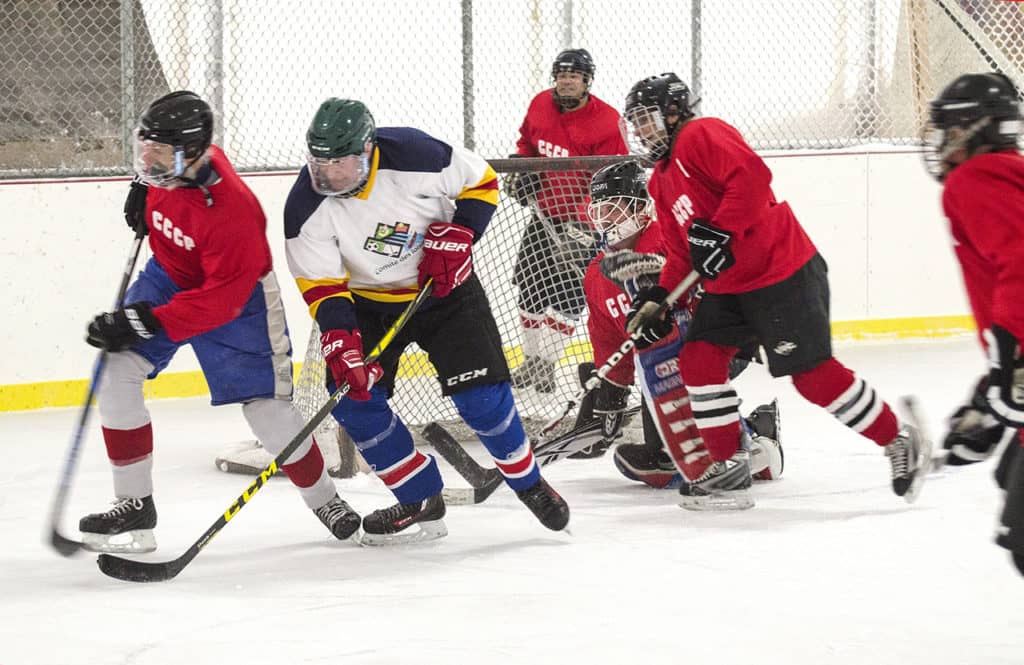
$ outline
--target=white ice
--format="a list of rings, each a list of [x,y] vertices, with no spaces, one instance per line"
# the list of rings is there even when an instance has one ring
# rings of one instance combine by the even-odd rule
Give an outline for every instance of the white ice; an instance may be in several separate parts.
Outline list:
[[[890,492],[888,463],[881,451],[801,400],[785,380],[772,381],[756,367],[738,382],[746,408],[779,395],[787,466],[782,480],[755,486],[756,508],[738,514],[696,514],[677,508],[675,492],[648,490],[619,476],[608,458],[562,462],[548,469],[548,478],[572,505],[571,535],[545,531],[505,487],[483,505],[448,509],[449,537],[436,543],[387,549],[366,549],[332,540],[285,480],[272,481],[176,579],[144,586],[112,580],[100,574],[91,555],[62,560],[43,543],[49,508],[77,409],[0,414],[0,533],[5,534],[0,561],[0,664],[45,664],[412,663],[476,664],[611,663],[987,665],[1024,663],[1024,581],[992,540],[1002,497],[991,478],[994,461],[930,476],[917,503],[909,506]],[[147,559],[170,560],[184,551],[245,487],[247,479],[215,471],[213,457],[227,443],[249,437],[241,413],[232,407],[211,408],[201,399],[151,402],[156,438],[157,551]],[[945,415],[963,398],[983,365],[973,339],[920,344],[862,344],[839,349],[837,355],[892,401],[902,394],[918,394],[933,436],[940,436]],[[92,424],[62,529],[71,535],[80,515],[102,508],[111,499],[110,476],[97,426]],[[378,480],[363,476],[338,483],[342,495],[363,512],[391,503]]]

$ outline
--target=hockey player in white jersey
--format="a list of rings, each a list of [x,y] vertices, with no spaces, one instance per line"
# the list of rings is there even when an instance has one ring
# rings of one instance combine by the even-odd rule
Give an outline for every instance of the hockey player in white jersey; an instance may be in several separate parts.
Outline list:
[[[290,193],[285,208],[286,251],[289,267],[320,330],[330,391],[345,382],[351,389],[333,413],[355,442],[362,455],[398,500],[398,504],[363,517],[363,541],[370,544],[445,536],[441,477],[435,459],[416,450],[409,430],[389,406],[400,356],[408,343],[418,343],[436,369],[443,394],[450,396],[463,420],[477,433],[510,487],[548,529],[561,530],[568,524],[569,507],[541,476],[514,402],[500,336],[481,284],[472,269],[472,244],[483,235],[499,199],[497,175],[481,157],[409,127],[377,127],[368,108],[359,101],[331,98],[320,104],[307,134],[308,159]],[[428,280],[432,280],[432,295],[374,364],[363,359]]]

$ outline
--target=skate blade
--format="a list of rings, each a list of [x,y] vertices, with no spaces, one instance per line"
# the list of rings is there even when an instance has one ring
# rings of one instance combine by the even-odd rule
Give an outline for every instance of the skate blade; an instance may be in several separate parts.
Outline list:
[[[124,554],[141,554],[156,551],[156,541],[152,530],[136,530],[110,535],[82,532],[82,540],[83,548],[89,551],[101,553]]]
[[[435,521],[419,522],[411,526],[407,530],[393,534],[370,534],[363,531],[357,539],[360,545],[369,547],[402,545],[441,539],[449,534],[443,520],[433,520]]]
[[[914,503],[918,496],[928,473],[933,468],[932,463],[932,442],[928,439],[922,438],[922,444],[915,461],[917,470],[907,492],[902,496],[907,503]]]
[[[755,504],[748,492],[735,490],[727,493],[705,495],[701,496],[682,496],[678,506],[687,510],[704,512],[723,511],[735,511],[753,508]]]

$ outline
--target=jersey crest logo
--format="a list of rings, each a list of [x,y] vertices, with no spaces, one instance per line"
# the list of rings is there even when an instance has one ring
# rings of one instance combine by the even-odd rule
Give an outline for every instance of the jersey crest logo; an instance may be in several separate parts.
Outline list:
[[[366,238],[363,249],[368,251],[391,258],[396,258],[414,251],[423,243],[424,234],[412,231],[409,223],[397,222],[393,226],[385,223],[378,223],[373,236]]]

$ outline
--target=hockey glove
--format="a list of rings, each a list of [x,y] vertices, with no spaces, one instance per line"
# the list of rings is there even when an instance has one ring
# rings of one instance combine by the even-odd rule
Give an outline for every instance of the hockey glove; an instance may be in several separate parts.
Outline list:
[[[325,363],[330,370],[336,388],[345,384],[349,386],[348,398],[358,401],[370,400],[370,390],[375,382],[383,376],[383,371],[380,365],[375,362],[366,365],[363,353],[361,334],[359,330],[343,330],[337,329],[323,332],[320,338],[321,348]]]
[[[531,202],[535,200],[540,186],[540,177],[538,173],[528,172],[524,173],[511,173],[505,178],[503,188],[506,195],[512,197],[521,206],[525,207],[529,206]],[[510,158],[521,158],[525,156],[516,154],[518,155],[510,155]]]
[[[970,402],[959,407],[948,420],[949,430],[943,441],[943,448],[949,451],[946,464],[959,466],[983,461],[989,457],[1001,441],[1007,428],[997,420],[989,411],[985,396],[987,384],[987,377],[982,377],[974,388]]]
[[[118,352],[135,346],[151,338],[162,329],[160,322],[153,314],[149,303],[139,302],[117,311],[97,315],[88,326],[86,341],[92,346],[111,352]]]
[[[466,281],[472,273],[472,245],[474,237],[473,231],[466,227],[450,223],[435,222],[428,226],[423,245],[423,255],[419,265],[419,283],[421,288],[429,278],[433,278],[433,296],[440,298],[447,296],[454,289]]]
[[[614,283],[631,297],[635,297],[641,288],[648,288],[657,284],[660,272],[665,263],[665,258],[659,254],[649,253],[640,253],[629,250],[621,250],[612,252],[607,252],[600,262],[599,267],[601,274]]]
[[[630,391],[629,387],[620,386],[605,379],[597,390],[595,398],[593,412],[602,421],[602,435],[605,441],[609,443],[622,436],[622,432],[624,421],[624,415]]]
[[[124,204],[124,212],[125,220],[129,228],[138,233],[140,229],[144,237],[148,232],[148,228],[145,217],[146,209],[146,199],[148,192],[148,186],[136,179],[131,182],[130,186],[130,190]]]
[[[659,285],[641,290],[633,301],[631,308],[626,317],[626,332],[632,335],[638,331],[639,335],[635,342],[635,347],[641,351],[667,336],[671,333],[673,325],[671,318],[665,315],[655,316],[655,312],[668,295],[667,290]]]
[[[700,219],[695,219],[689,229],[687,235],[693,269],[707,279],[712,280],[716,279],[720,273],[735,264],[735,259],[731,251],[727,246],[732,236],[728,233],[712,226],[708,220]]]
[[[1006,329],[994,324],[991,328],[983,332],[989,356],[989,365],[988,386],[985,393],[990,411],[995,418],[1006,425],[1017,428],[1024,427],[1024,367],[1020,366],[1020,348],[1017,339]]]

